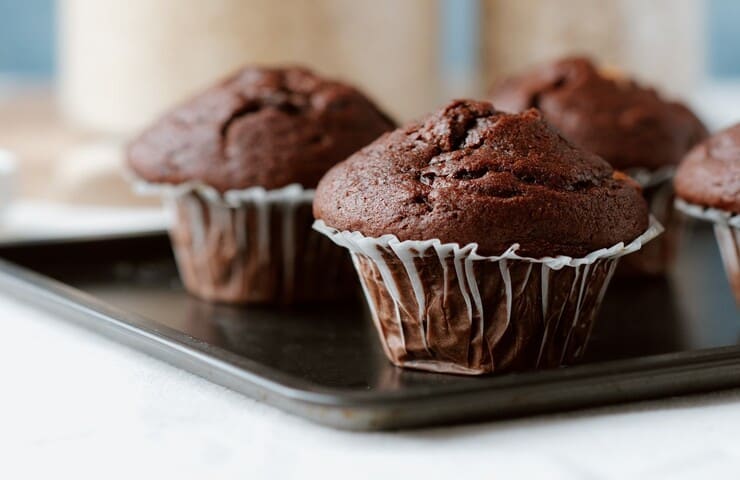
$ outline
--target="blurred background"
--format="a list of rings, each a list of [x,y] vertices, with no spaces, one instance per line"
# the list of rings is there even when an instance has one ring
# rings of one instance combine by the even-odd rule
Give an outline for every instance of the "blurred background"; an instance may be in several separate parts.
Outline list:
[[[401,121],[419,116],[451,97],[482,96],[494,80],[528,65],[563,54],[584,53],[608,66],[622,69],[676,97],[688,100],[714,129],[737,119],[740,93],[740,0],[173,0],[0,0],[0,147],[17,153],[21,172],[18,195],[22,198],[78,205],[131,205],[142,201],[133,197],[120,175],[121,147],[125,140],[173,104],[245,63],[301,63],[358,85]]]

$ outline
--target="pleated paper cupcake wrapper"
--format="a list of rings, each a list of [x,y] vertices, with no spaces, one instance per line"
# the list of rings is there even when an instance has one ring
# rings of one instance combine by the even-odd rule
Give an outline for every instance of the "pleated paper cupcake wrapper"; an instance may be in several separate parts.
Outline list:
[[[200,298],[217,302],[287,304],[328,300],[352,296],[355,284],[350,262],[346,255],[323,236],[312,230],[312,203],[314,191],[295,184],[272,190],[257,187],[221,193],[207,185],[192,183],[173,185],[157,184],[135,181],[134,186],[138,193],[160,195],[172,217],[170,235],[180,275],[187,290]]]
[[[711,222],[714,226],[714,231],[728,279],[732,288],[737,303],[740,307],[740,214],[732,212],[689,203],[681,199],[676,199],[675,204],[677,209],[692,217]]]
[[[648,202],[650,212],[661,224],[665,230],[663,235],[655,241],[646,246],[638,252],[623,259],[620,263],[617,273],[617,277],[632,276],[654,276],[664,274],[674,262],[682,226],[680,218],[673,209],[674,192],[672,180],[675,173],[675,166],[671,165],[654,170],[639,168],[628,169],[625,173],[642,186],[644,196]]]
[[[401,241],[396,236],[367,237],[358,232],[338,231],[319,220],[314,223],[315,229],[350,251],[384,350],[389,359],[398,366],[445,373],[471,374],[553,367],[571,363],[583,354],[597,311],[619,258],[636,251],[662,231],[660,224],[652,218],[649,229],[627,245],[620,243],[579,258],[561,256],[536,259],[517,255],[518,244],[497,256],[482,256],[477,253],[477,243],[462,246],[437,240]]]
[[[647,189],[661,185],[673,179],[676,169],[676,165],[669,165],[653,170],[642,168],[634,168],[626,169],[624,173],[628,175],[644,189]]]

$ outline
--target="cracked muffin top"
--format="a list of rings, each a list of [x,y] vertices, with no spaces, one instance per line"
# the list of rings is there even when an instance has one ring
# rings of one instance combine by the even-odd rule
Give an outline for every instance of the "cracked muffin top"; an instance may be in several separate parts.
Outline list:
[[[558,255],[581,256],[598,249],[633,240],[648,228],[648,208],[638,185],[597,156],[573,145],[548,124],[535,109],[512,115],[498,111],[489,103],[458,99],[422,120],[385,135],[331,169],[319,183],[314,202],[314,216],[338,230],[358,231],[373,238],[392,233],[402,240],[438,239],[445,243],[478,244],[478,253],[485,255],[500,254],[515,243],[521,244],[518,254],[537,258]]]
[[[272,190],[295,182],[312,189],[328,169],[395,126],[393,121],[376,107],[368,98],[351,86],[322,78],[304,68],[265,68],[249,67],[241,70],[171,111],[131,142],[127,152],[128,165],[135,175],[149,182],[177,184],[191,181],[204,183],[221,192],[257,186]]]
[[[740,124],[736,124],[716,134],[690,151],[679,167],[675,179],[676,194],[688,202],[729,211],[740,214]]]
[[[707,130],[698,118],[684,105],[661,98],[655,90],[638,85],[633,80],[601,71],[588,59],[575,57],[561,60],[535,67],[531,70],[505,80],[494,88],[490,99],[497,107],[506,111],[518,112],[531,108],[538,108],[549,122],[575,143],[601,156],[616,168],[625,169],[638,167],[654,170],[664,166],[677,164],[688,150],[707,136]]]

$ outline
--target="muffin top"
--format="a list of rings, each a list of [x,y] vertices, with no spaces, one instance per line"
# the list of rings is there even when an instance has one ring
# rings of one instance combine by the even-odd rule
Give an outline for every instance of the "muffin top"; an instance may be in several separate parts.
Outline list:
[[[706,137],[707,131],[699,119],[684,105],[661,98],[655,90],[643,87],[631,80],[600,71],[586,58],[567,58],[555,62],[539,66],[521,75],[502,81],[493,91],[491,100],[500,109],[517,112],[534,107],[541,110],[546,119],[568,138],[584,148],[600,155],[618,169],[645,168],[652,170],[678,163],[683,155],[694,145]]]
[[[676,194],[688,202],[729,211],[740,214],[740,123],[716,134],[692,149],[687,155],[679,167],[675,179]]]
[[[128,165],[135,175],[149,182],[176,184],[192,181],[205,183],[221,192],[257,186],[272,190],[295,182],[312,189],[329,168],[395,126],[392,120],[377,108],[367,97],[351,86],[322,78],[304,68],[267,68],[249,67],[241,70],[171,111],[132,142],[128,149]]]
[[[385,135],[330,170],[318,185],[314,205],[314,216],[338,230],[358,231],[373,238],[392,233],[402,240],[437,240],[462,244],[477,243],[480,255],[498,255],[515,243],[520,243],[519,255],[538,257],[559,255],[581,256],[598,249],[633,240],[648,228],[648,207],[637,184],[624,175],[614,171],[606,161],[573,145],[545,122],[540,113],[533,109],[517,114],[499,112],[488,102],[457,100],[422,120]]]

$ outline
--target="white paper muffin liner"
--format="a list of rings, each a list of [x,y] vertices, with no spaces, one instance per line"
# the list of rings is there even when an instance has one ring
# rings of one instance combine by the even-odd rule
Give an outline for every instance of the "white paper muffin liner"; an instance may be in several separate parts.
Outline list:
[[[672,180],[676,170],[676,165],[668,165],[654,170],[639,167],[626,169],[625,173],[638,183],[644,189],[656,186],[668,181]]]
[[[315,193],[315,189],[307,189],[299,184],[292,184],[276,189],[267,189],[257,186],[244,189],[229,190],[222,193],[210,186],[200,182],[187,182],[176,184],[153,183],[133,178],[132,183],[135,192],[141,195],[154,195],[166,198],[174,198],[193,193],[197,193],[207,200],[234,208],[240,207],[248,202],[255,202],[266,208],[270,203],[281,203],[296,204],[302,202],[312,202]]]
[[[724,210],[704,206],[687,202],[683,199],[677,198],[674,203],[676,208],[686,214],[692,217],[712,222],[716,224],[725,225],[736,229],[740,229],[740,214]]]
[[[714,223],[714,231],[725,269],[737,302],[740,306],[740,214],[690,203],[679,198],[675,200],[676,208],[689,216]]]
[[[570,363],[582,355],[597,311],[619,258],[636,251],[663,231],[661,225],[652,217],[649,228],[629,244],[619,243],[578,258],[566,256],[531,258],[517,255],[518,244],[513,245],[499,256],[485,256],[477,253],[478,244],[460,245],[437,240],[401,241],[395,236],[367,237],[359,232],[339,231],[318,220],[313,224],[315,229],[350,251],[384,350],[390,360],[398,366],[448,373],[472,374],[555,366]]]
[[[653,276],[665,274],[673,263],[680,238],[681,224],[680,217],[676,215],[673,208],[674,192],[672,180],[676,170],[675,165],[668,165],[655,170],[640,168],[628,168],[625,172],[642,187],[644,196],[648,203],[651,214],[663,225],[665,232],[661,237],[636,253],[626,258],[621,261],[616,276]]]
[[[311,229],[313,219],[311,211],[314,191],[295,183],[272,191],[259,187],[221,192],[201,183],[155,184],[134,179],[134,190],[140,194],[161,196],[172,218],[170,234],[176,259],[183,283],[190,292],[206,300],[240,303],[291,303],[317,301],[348,295],[347,277],[342,271],[351,270],[348,260],[326,239]]]

